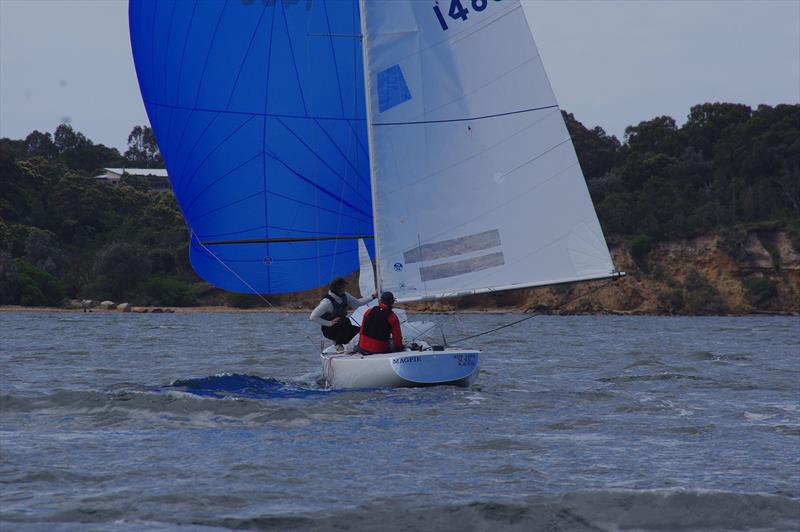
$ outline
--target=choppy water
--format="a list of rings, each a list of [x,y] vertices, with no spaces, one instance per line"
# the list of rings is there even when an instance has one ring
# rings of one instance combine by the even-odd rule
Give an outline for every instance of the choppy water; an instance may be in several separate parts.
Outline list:
[[[471,343],[485,350],[477,383],[471,389],[437,388],[335,392],[320,390],[316,335],[302,314],[234,314],[0,313],[0,524],[5,530],[72,529],[189,529],[242,528],[292,530],[360,529],[441,530],[666,530],[800,530],[800,318],[540,317]],[[514,318],[501,315],[467,315],[448,319],[450,337],[490,328]]]

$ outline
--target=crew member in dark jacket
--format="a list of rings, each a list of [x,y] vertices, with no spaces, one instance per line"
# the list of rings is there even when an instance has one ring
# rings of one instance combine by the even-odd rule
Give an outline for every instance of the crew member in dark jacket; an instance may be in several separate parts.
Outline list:
[[[358,327],[352,324],[347,316],[347,311],[368,303],[374,298],[374,294],[370,296],[358,299],[345,291],[347,280],[339,276],[330,283],[329,291],[310,315],[309,319],[320,325],[323,335],[338,345],[348,344],[359,331]]]
[[[366,355],[400,351],[404,350],[401,328],[398,317],[392,310],[395,299],[391,292],[382,292],[378,306],[370,308],[364,315],[360,332],[359,345],[359,351]]]

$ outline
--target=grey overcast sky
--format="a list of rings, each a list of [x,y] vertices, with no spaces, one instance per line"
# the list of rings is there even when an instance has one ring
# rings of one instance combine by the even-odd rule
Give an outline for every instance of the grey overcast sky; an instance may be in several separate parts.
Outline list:
[[[800,0],[638,0],[616,1],[592,0],[522,0],[560,105],[588,126],[598,125],[621,138],[626,126],[661,115],[671,115],[681,124],[693,104],[723,100],[751,105],[800,102]],[[0,0],[0,137],[23,138],[34,129],[52,132],[61,121],[68,121],[95,142],[122,148],[133,125],[148,123],[138,89],[130,50],[126,0]]]

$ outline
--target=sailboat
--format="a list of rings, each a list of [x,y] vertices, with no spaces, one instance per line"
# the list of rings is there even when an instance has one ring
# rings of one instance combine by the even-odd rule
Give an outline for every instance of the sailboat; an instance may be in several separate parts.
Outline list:
[[[221,2],[131,0],[129,13],[132,48],[143,99],[189,231],[191,264],[200,276],[216,286],[233,292],[271,294],[308,290],[326,285],[332,277],[360,270],[364,281],[374,276],[377,290],[393,292],[399,304],[617,276],[578,161],[520,0],[249,0]],[[322,351],[323,377],[335,388],[453,384],[468,385],[479,371],[480,351],[422,343],[413,351],[370,356]]]

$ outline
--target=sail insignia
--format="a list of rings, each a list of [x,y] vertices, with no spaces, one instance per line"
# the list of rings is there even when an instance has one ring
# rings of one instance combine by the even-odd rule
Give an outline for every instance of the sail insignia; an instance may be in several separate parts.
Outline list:
[[[377,73],[379,101],[379,110],[382,113],[403,103],[411,99],[411,95],[401,69],[399,65],[394,65]]]

